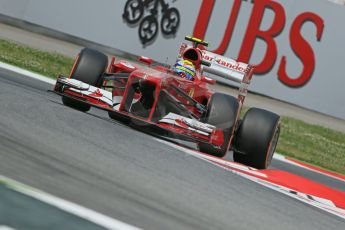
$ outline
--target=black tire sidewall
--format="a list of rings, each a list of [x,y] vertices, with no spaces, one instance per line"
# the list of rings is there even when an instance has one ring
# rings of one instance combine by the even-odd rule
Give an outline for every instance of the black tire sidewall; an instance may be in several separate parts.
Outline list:
[[[213,145],[205,143],[199,143],[198,147],[200,151],[211,155],[219,157],[223,157],[226,155],[228,148],[230,136],[232,132],[233,127],[236,122],[236,118],[239,106],[239,104],[236,98],[232,96],[226,94],[218,93],[214,93],[211,97],[207,107],[207,111],[204,118],[201,120],[205,123],[210,124],[215,126],[219,129],[223,130],[224,136],[224,142],[220,149],[214,147]]]
[[[275,133],[279,131],[280,117],[276,114],[266,110],[257,108],[252,108],[247,111],[236,133],[234,140],[234,161],[245,164],[249,166],[261,169],[267,168],[270,161],[268,154],[270,153],[269,148],[274,148],[274,150],[276,146],[271,146],[272,139]]]
[[[76,59],[75,63],[69,78],[78,80],[96,87],[100,87],[103,82],[102,77],[107,67],[108,63],[108,59],[106,55],[98,51],[88,48],[84,48],[79,54]],[[63,104],[83,112],[90,110],[91,106],[78,100],[64,96],[63,95],[62,100]]]
[[[108,59],[106,55],[98,51],[92,49],[86,48],[84,48],[80,53],[76,64],[71,74],[70,78],[82,81],[83,82],[89,84],[93,86],[99,87],[102,82],[100,81],[102,77],[102,75],[105,71],[108,64]]]

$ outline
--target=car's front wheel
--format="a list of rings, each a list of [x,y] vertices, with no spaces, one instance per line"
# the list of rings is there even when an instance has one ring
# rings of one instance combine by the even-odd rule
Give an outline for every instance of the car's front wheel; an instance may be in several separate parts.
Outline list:
[[[89,84],[93,86],[100,87],[102,83],[102,76],[108,64],[108,59],[106,55],[98,51],[88,48],[84,48],[79,54],[76,58],[72,69],[70,74],[70,78],[73,79],[79,80],[85,83]],[[69,97],[63,96],[62,99],[63,104],[78,110],[85,112],[89,110],[91,106],[87,104]]]
[[[219,129],[223,130],[224,134],[224,138],[223,143],[219,149],[211,144],[205,143],[198,143],[198,149],[202,152],[215,156],[220,157],[224,157],[228,150],[229,141],[232,130],[236,122],[236,118],[239,106],[239,104],[236,98],[232,96],[226,94],[218,93],[214,93],[211,97],[207,107],[206,115],[202,121],[208,124],[214,125]]]

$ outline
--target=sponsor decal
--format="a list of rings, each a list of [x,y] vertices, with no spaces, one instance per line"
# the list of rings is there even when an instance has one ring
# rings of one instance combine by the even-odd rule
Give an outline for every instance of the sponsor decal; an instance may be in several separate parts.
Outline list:
[[[159,28],[159,26],[164,37],[174,36],[179,28],[180,22],[180,14],[176,7],[170,7],[169,3],[166,3],[166,0],[127,0],[122,17],[127,24],[131,27],[135,26],[139,24],[139,38],[141,42],[144,46],[152,43],[157,36]],[[160,23],[158,21],[160,18]],[[172,1],[175,2],[176,0]]]
[[[216,55],[218,56],[214,56],[206,55],[208,54],[204,51],[202,51],[202,59],[210,62],[214,62],[213,61],[219,65],[242,73],[247,73],[249,70],[248,65],[244,64],[246,65],[241,66],[240,63],[233,60],[223,57]],[[228,61],[226,60],[230,60]],[[231,63],[230,61],[231,60]]]

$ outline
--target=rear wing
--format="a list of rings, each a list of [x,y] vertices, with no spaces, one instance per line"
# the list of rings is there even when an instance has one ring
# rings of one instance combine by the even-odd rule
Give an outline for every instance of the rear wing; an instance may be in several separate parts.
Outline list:
[[[231,82],[235,82],[240,83],[239,90],[239,100],[243,101],[247,93],[250,82],[252,78],[254,68],[250,65],[245,63],[236,61],[236,60],[213,53],[209,51],[200,49],[202,56],[202,63],[207,65],[202,65],[202,71],[209,73],[214,74],[222,78],[227,83]],[[187,50],[194,47],[186,44],[187,43],[181,43],[178,59],[181,59],[185,50]]]
[[[240,83],[243,81],[247,74],[251,72],[252,67],[246,63],[238,62],[230,58],[225,57],[205,50],[201,50],[203,60],[210,63],[210,66],[203,66],[203,71],[214,74],[223,78],[227,80],[236,81],[234,82]]]

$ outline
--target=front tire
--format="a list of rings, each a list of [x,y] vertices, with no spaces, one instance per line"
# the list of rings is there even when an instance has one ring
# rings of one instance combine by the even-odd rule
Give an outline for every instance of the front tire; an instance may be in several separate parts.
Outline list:
[[[280,118],[277,114],[261,109],[256,108],[252,108],[247,111],[236,133],[233,144],[234,152],[234,161],[259,169],[266,169],[270,164],[278,142],[280,131]]]
[[[73,79],[79,80],[83,82],[96,87],[100,87],[102,84],[102,76],[108,64],[108,59],[106,55],[98,51],[88,48],[84,48],[79,54],[76,58],[72,69],[70,74],[70,78]],[[62,99],[63,104],[83,112],[86,112],[90,110],[91,106],[87,104],[69,97],[63,96]]]
[[[239,106],[237,99],[229,95],[224,94],[220,93],[216,93],[212,95],[212,96],[208,104],[207,112],[206,113],[205,118],[202,122],[216,126],[218,128],[223,130],[224,134],[224,140],[223,144],[219,149],[210,144],[206,143],[198,143],[198,149],[202,152],[215,156],[220,157],[224,157],[228,150],[229,140],[234,126],[236,122],[236,118]]]

